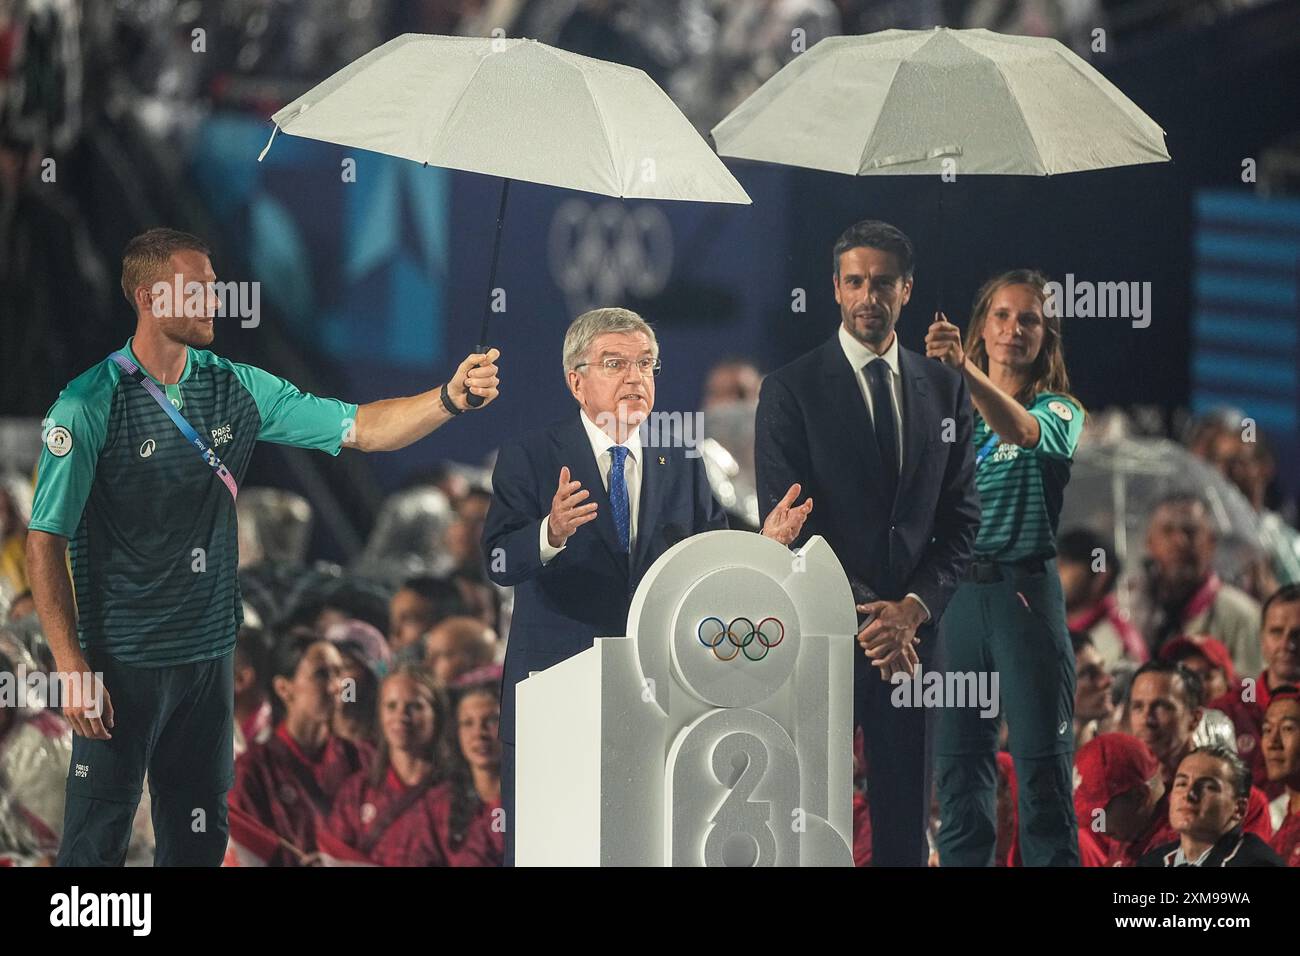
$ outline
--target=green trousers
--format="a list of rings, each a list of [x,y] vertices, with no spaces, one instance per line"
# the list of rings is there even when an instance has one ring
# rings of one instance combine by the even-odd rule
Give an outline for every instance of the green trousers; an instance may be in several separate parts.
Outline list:
[[[1001,713],[983,716],[978,706],[944,706],[939,712],[935,770],[940,808],[939,853],[941,866],[993,866],[996,841],[996,751],[1001,719],[1006,719],[1018,786],[1019,853],[1025,866],[1077,866],[1079,861],[1072,793],[1074,659],[1065,620],[1064,601],[1054,560],[1036,572],[1005,564],[995,565],[1002,580],[988,582],[964,581],[945,610],[940,626],[939,653],[943,672],[997,675]]]
[[[101,673],[113,707],[115,722],[108,741],[74,736],[66,795],[63,831],[57,866],[123,866],[131,837],[133,821],[147,771],[150,787],[156,866],[220,866],[226,849],[228,834],[227,793],[233,782],[233,653],[215,660],[153,668],[126,664],[93,647],[86,652],[89,666]]]

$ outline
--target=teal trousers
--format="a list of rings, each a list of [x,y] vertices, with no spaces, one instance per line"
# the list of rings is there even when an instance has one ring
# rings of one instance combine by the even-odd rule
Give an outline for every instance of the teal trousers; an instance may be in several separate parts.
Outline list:
[[[935,773],[940,808],[939,853],[941,866],[993,866],[996,841],[997,744],[1001,720],[1006,719],[1018,786],[1018,823],[1020,856],[1025,866],[1077,866],[1079,858],[1072,796],[1074,659],[1066,625],[1063,595],[1053,560],[1036,572],[1010,564],[995,564],[998,580],[981,583],[971,579],[961,583],[940,622],[939,656],[943,673],[996,675],[1000,701],[999,714],[983,715],[978,705],[952,706],[950,700],[940,709],[935,746]]]

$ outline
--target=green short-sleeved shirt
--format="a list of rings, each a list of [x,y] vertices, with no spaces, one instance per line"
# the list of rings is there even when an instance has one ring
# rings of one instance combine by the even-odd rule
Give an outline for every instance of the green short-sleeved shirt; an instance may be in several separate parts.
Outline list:
[[[1069,480],[1072,459],[1083,428],[1084,412],[1074,400],[1058,393],[1040,392],[1027,410],[1039,421],[1041,439],[1033,449],[995,440],[976,468],[976,485],[981,499],[981,523],[974,549],[978,556],[1006,562],[1030,558],[1049,559],[1055,555],[1055,539],[1064,490]],[[977,413],[974,420],[973,441],[979,455],[993,436],[985,420]]]
[[[232,651],[243,613],[239,586],[236,511],[228,489],[151,396],[107,358],[67,384],[46,416],[30,528],[69,538],[81,646],[102,647],[126,664],[163,666],[214,659]],[[263,370],[191,348],[179,384],[163,386],[164,392],[241,483],[257,440],[338,453],[358,406],[301,392],[289,382]],[[138,364],[128,339],[126,353]]]

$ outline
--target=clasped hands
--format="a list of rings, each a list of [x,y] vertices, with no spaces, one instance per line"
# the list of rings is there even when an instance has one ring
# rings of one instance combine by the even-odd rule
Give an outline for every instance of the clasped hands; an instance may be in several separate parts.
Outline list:
[[[890,682],[895,674],[904,673],[911,679],[920,663],[914,648],[919,642],[916,631],[925,622],[927,615],[921,603],[909,595],[898,601],[877,601],[856,605],[857,612],[869,615],[869,619],[857,634],[857,639],[873,666],[880,670],[882,680]]]

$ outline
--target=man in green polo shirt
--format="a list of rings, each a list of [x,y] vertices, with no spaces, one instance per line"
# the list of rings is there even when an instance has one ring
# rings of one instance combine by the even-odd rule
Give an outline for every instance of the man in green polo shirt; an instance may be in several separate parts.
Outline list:
[[[31,589],[65,689],[96,688],[89,694],[66,694],[61,708],[75,730],[59,865],[122,865],[146,770],[150,779],[157,865],[218,865],[227,843],[226,793],[233,781],[233,648],[243,612],[239,586],[235,494],[258,440],[339,453],[343,447],[375,452],[406,447],[468,408],[469,392],[490,403],[497,395],[497,350],[469,356],[440,390],[360,405],[312,396],[270,372],[214,356],[215,276],[203,241],[172,229],[153,229],[131,240],[123,255],[122,287],[137,316],[135,333],[121,350],[78,376],[62,391],[46,417],[26,552]],[[72,575],[69,581],[65,556],[70,542]]]

